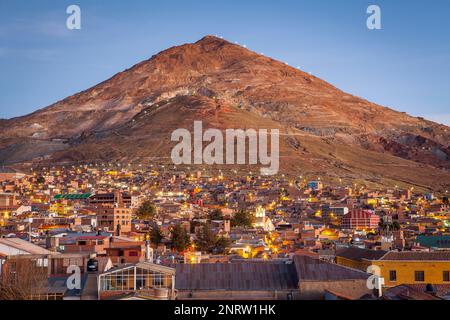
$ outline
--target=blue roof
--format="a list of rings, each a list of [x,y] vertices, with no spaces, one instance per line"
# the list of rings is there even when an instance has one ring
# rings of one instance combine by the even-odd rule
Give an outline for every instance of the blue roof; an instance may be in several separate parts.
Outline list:
[[[417,236],[416,241],[422,246],[432,248],[450,248],[450,236],[432,236],[421,235]]]

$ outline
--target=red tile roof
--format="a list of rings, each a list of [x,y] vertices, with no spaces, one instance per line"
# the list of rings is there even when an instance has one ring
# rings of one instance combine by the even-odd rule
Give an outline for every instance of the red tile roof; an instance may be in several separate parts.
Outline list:
[[[394,260],[409,261],[450,261],[450,251],[440,252],[415,252],[411,251],[397,252],[391,251],[384,256],[379,260],[385,260],[390,261]]]

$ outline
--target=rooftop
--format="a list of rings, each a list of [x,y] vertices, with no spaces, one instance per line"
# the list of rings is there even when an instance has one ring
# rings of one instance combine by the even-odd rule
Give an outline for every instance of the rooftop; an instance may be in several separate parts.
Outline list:
[[[366,279],[370,276],[367,273],[357,270],[331,263],[327,262],[308,256],[300,255],[294,256],[294,263],[296,268],[297,274],[299,281],[322,281],[339,280],[362,279]]]
[[[382,250],[375,250],[365,249],[354,247],[349,247],[351,248],[346,248],[337,250],[336,255],[337,256],[347,259],[351,260],[355,260],[359,261],[363,259],[368,260],[379,260],[389,252]]]
[[[87,199],[91,197],[93,195],[89,193],[85,193],[83,194],[59,194],[55,195],[54,199],[56,200],[60,199],[71,200],[76,200]]]
[[[415,252],[409,251],[407,252],[390,252],[380,259],[381,260],[390,261],[388,260],[415,261],[450,261],[450,251],[432,252]]]
[[[298,283],[295,266],[293,264],[275,263],[245,263],[215,264],[180,264],[176,265],[176,288],[180,290],[231,290],[235,291],[258,290],[283,290],[296,289]]]
[[[33,244],[27,241],[17,238],[0,238],[0,254],[7,255],[5,256],[12,255],[33,254],[37,255],[42,254],[46,255],[55,254],[55,252],[50,251],[39,246]]]

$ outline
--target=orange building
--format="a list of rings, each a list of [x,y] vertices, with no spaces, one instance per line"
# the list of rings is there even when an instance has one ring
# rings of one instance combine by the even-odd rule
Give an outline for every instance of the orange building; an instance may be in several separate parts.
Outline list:
[[[131,232],[132,209],[128,208],[120,207],[116,208],[108,207],[100,207],[95,209],[97,216],[97,223],[99,230],[107,231],[112,232],[116,235],[126,234]]]

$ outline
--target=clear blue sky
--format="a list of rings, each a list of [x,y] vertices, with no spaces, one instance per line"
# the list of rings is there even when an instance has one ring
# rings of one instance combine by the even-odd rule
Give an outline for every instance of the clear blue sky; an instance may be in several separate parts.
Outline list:
[[[246,44],[248,48],[296,66],[321,78],[348,92],[386,106],[450,124],[450,0],[421,1],[391,0],[347,0],[343,1],[331,0],[204,0],[151,0],[147,1],[91,0],[0,0],[0,118],[8,118],[29,113],[96,84],[170,46],[195,41],[207,34],[218,34],[231,41]],[[72,4],[80,5],[82,12],[82,30],[66,30],[66,7]],[[366,27],[366,9],[371,4],[380,5],[382,12],[382,30],[369,31]]]

